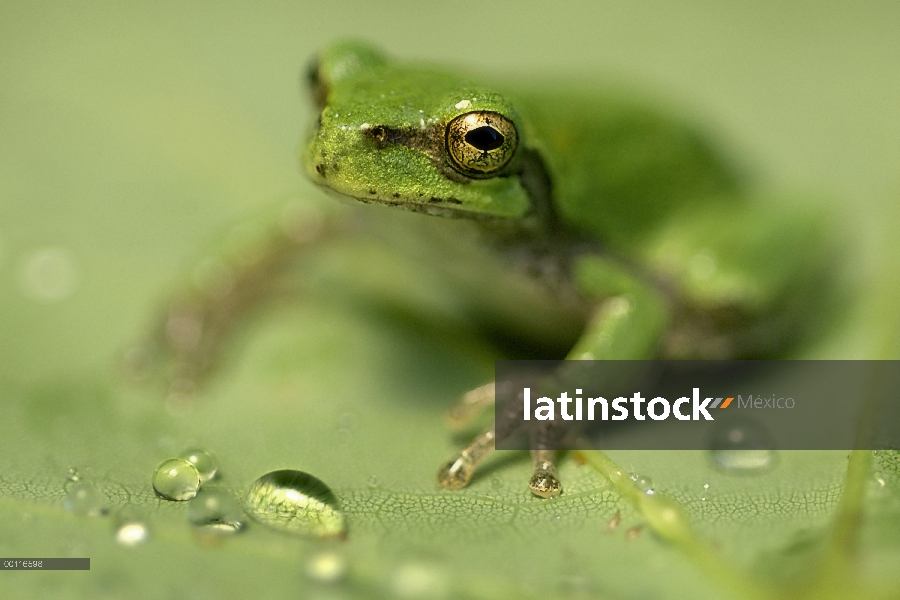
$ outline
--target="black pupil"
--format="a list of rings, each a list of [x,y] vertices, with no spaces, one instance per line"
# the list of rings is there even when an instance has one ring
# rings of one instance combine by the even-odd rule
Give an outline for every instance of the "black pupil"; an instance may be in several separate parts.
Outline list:
[[[470,131],[465,134],[465,141],[474,147],[479,150],[486,151],[494,150],[502,146],[505,138],[502,134],[492,127],[488,126],[483,126]]]

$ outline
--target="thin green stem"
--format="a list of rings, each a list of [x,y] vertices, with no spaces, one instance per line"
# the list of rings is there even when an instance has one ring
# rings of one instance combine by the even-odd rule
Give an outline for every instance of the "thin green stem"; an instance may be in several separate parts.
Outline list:
[[[597,450],[584,450],[577,453],[588,464],[608,479],[620,495],[634,506],[646,520],[650,528],[660,537],[679,549],[712,579],[731,589],[736,595],[749,600],[769,600],[775,597],[775,593],[744,573],[733,568],[718,552],[698,537],[691,527],[686,512],[678,503],[659,495],[648,495],[635,484],[623,469],[611,460],[604,452]]]

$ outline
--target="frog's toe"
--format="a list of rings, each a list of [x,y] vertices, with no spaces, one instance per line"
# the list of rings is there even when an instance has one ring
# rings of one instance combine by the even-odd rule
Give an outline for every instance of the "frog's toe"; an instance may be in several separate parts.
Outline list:
[[[533,474],[529,482],[529,486],[533,494],[542,498],[551,498],[560,495],[562,488],[561,484],[557,477],[551,473],[543,472]]]
[[[544,450],[536,450],[532,451],[533,461],[533,474],[529,482],[529,486],[533,494],[542,498],[551,498],[560,495],[562,490],[561,484],[556,475],[555,460],[555,452]]]
[[[461,455],[454,460],[447,463],[438,471],[437,478],[438,485],[445,489],[456,490],[465,487],[469,482],[475,470],[475,464],[466,456]]]
[[[437,474],[437,481],[439,486],[446,489],[461,489],[468,484],[479,462],[494,449],[495,431],[493,426],[491,426],[474,439],[457,457],[444,465]]]

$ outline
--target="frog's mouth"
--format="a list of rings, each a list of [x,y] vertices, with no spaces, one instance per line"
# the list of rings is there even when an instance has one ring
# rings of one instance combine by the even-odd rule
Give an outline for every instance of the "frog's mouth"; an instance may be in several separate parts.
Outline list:
[[[430,197],[424,202],[418,199],[404,199],[400,193],[394,193],[389,197],[383,197],[377,194],[366,194],[348,193],[336,188],[325,178],[317,177],[314,182],[330,195],[343,201],[358,204],[385,206],[428,215],[455,218],[486,221],[504,221],[509,219],[504,217],[482,213],[464,208],[461,200],[452,197],[445,199],[434,196]]]

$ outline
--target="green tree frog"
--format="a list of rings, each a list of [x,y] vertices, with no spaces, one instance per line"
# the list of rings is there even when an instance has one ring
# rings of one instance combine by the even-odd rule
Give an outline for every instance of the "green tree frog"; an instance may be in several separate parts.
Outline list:
[[[485,329],[506,329],[532,341],[532,358],[603,359],[777,357],[797,342],[822,313],[832,285],[833,242],[817,207],[750,189],[735,170],[721,160],[711,145],[690,127],[621,93],[598,94],[536,82],[517,87],[391,59],[367,44],[345,41],[323,50],[314,61],[308,80],[317,115],[300,155],[306,173],[317,185],[356,202],[423,213],[415,223],[425,230],[464,225],[471,234],[457,236],[460,251],[447,252],[447,260],[462,260],[461,272],[483,270],[488,263],[537,290],[551,317],[527,306],[535,304],[515,287],[503,294],[504,279],[483,278],[470,285],[470,293],[489,299],[504,296],[506,310],[479,310]],[[259,282],[291,251],[291,244],[270,243],[227,289],[174,307],[165,326],[167,341],[181,358],[181,384],[203,371],[222,331],[260,292]],[[468,484],[479,462],[494,448],[495,428],[488,427],[438,471],[438,485],[456,490]],[[533,474],[528,485],[535,495],[546,498],[562,493],[552,450],[532,450]],[[492,382],[467,393],[450,415],[461,424],[495,400]],[[332,222],[301,230],[291,243],[305,247],[351,231]],[[476,260],[471,250],[476,245],[483,249]]]

